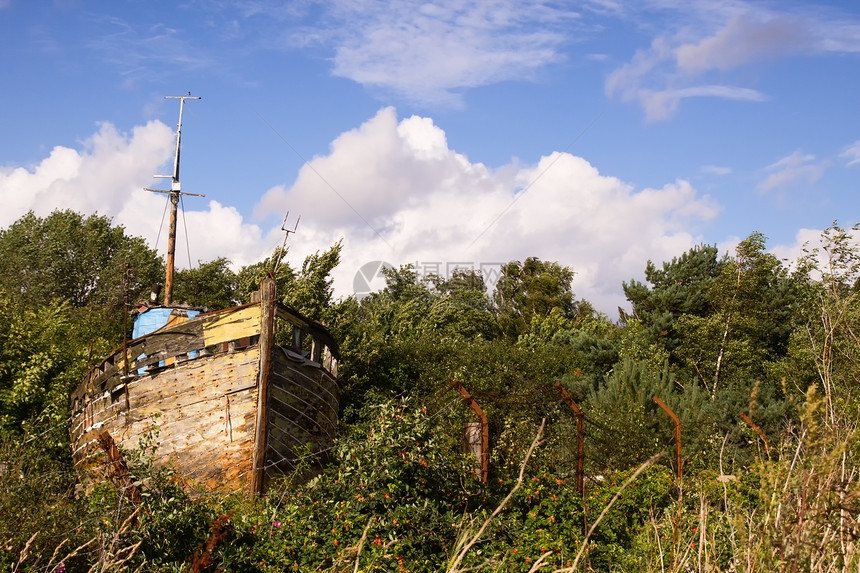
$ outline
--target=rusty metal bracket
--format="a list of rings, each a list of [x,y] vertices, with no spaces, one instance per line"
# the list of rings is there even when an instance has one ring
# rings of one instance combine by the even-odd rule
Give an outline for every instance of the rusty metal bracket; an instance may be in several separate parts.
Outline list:
[[[142,497],[140,489],[136,486],[130,476],[127,464],[110,433],[104,430],[97,438],[99,444],[104,451],[108,458],[108,474],[116,489],[131,502],[136,509],[141,503]],[[132,525],[137,525],[138,520],[135,516],[132,521]]]
[[[765,446],[766,455],[769,460],[770,458],[768,441],[764,433],[761,428],[757,425],[744,413],[740,411],[739,415],[753,430],[757,432],[763,441]]]
[[[585,426],[584,413],[567,392],[560,382],[556,382],[555,386],[561,393],[563,399],[573,411],[577,418],[577,464],[576,483],[577,490],[581,495],[584,490],[584,448]]]
[[[663,402],[657,397],[657,396],[653,396],[652,399],[662,410],[668,414],[673,421],[675,425],[676,454],[677,462],[677,477],[680,481],[682,477],[682,451],[681,432],[680,421],[676,414]]]
[[[481,421],[482,439],[482,449],[480,462],[481,468],[482,483],[486,484],[488,479],[488,470],[489,436],[488,421],[486,416],[480,407],[462,385],[458,381],[454,380],[451,384],[453,388],[459,392],[465,401],[479,417]]]

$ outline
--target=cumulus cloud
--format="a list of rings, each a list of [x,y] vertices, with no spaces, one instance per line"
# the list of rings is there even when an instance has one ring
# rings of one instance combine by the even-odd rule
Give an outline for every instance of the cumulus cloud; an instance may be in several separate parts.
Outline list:
[[[545,156],[534,165],[522,167],[513,165],[492,169],[448,148],[444,132],[428,118],[414,116],[398,120],[395,110],[387,107],[360,127],[337,137],[328,155],[316,158],[303,168],[292,186],[272,188],[257,205],[258,215],[289,210],[303,213],[302,228],[293,241],[294,252],[308,253],[344,238],[343,263],[336,273],[336,286],[351,288],[355,274],[367,262],[381,260],[395,265],[413,263],[422,271],[443,273],[454,265],[482,267],[491,275],[495,264],[535,256],[574,267],[574,291],[609,313],[625,302],[620,293],[621,282],[642,274],[647,259],[666,260],[702,240],[689,229],[716,216],[719,209],[708,197],[701,197],[687,181],[679,180],[656,189],[637,189],[613,177],[603,175],[585,159],[557,151]]]
[[[95,134],[80,144],[80,149],[61,146],[54,147],[45,159],[33,166],[0,168],[0,199],[5,207],[0,214],[0,228],[6,227],[30,210],[42,218],[55,209],[69,209],[86,214],[96,213],[112,217],[115,224],[123,225],[130,234],[144,237],[155,247],[167,196],[144,191],[142,187],[152,185],[152,174],[158,172],[172,159],[175,136],[171,129],[159,121],[151,121],[145,125],[136,127],[129,133],[121,133],[112,124],[102,123]],[[237,264],[251,263],[263,254],[266,247],[262,232],[258,227],[245,223],[236,209],[211,201],[207,210],[186,212],[184,218],[194,259],[208,260],[224,255]],[[166,248],[166,232],[162,232],[159,247],[163,252]],[[186,267],[188,260],[178,255],[177,264]],[[176,253],[184,253],[185,249],[179,248]]]
[[[50,155],[33,167],[0,168],[0,196],[7,208],[0,212],[0,225],[5,227],[30,209],[38,215],[45,215],[54,209],[72,209],[88,213],[95,212],[112,215],[117,214],[135,190],[151,180],[151,176],[171,155],[173,135],[170,128],[157,120],[137,127],[130,134],[120,133],[112,124],[102,123],[95,134],[81,143],[81,150],[63,146],[54,147]]]
[[[574,267],[574,291],[609,314],[624,303],[620,282],[640,276],[648,259],[667,260],[703,240],[690,229],[717,216],[718,206],[682,179],[657,188],[637,189],[619,179],[602,174],[585,159],[561,152],[549,153],[530,166],[516,163],[493,169],[449,148],[445,132],[428,117],[398,117],[394,108],[384,108],[362,125],[335,138],[327,155],[317,157],[301,169],[292,185],[274,187],[261,196],[256,208],[258,216],[287,211],[303,215],[298,233],[290,237],[291,261],[298,264],[307,255],[344,239],[343,264],[334,272],[336,293],[351,295],[356,274],[365,263],[382,260],[395,265],[414,263],[421,273],[447,274],[454,268],[478,268],[493,282],[501,263],[532,256]],[[69,208],[83,213],[100,212],[155,245],[166,197],[142,190],[172,157],[173,133],[161,122],[151,122],[123,134],[107,123],[77,148],[56,147],[38,165],[0,169],[0,198],[8,207],[0,216],[0,226],[6,226],[31,209],[43,217],[55,208]],[[206,208],[184,213],[193,261],[225,256],[239,266],[265,257],[284,238],[278,227],[264,229],[246,222],[237,208],[210,200]],[[184,267],[188,262],[180,239],[177,262]],[[166,240],[162,231],[158,247],[163,252]]]
[[[816,183],[822,176],[828,167],[827,161],[816,162],[816,156],[809,154],[804,154],[800,149],[792,154],[764,168],[771,173],[756,187],[763,192],[785,187],[798,181],[806,180],[810,184]]]

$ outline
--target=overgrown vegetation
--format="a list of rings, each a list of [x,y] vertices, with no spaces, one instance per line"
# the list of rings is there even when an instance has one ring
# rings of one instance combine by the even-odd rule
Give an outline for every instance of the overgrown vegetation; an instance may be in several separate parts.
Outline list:
[[[834,226],[823,234],[821,246],[789,266],[766,252],[766,238],[754,232],[729,257],[704,244],[661,264],[648,263],[645,281],[623,284],[632,310],[614,322],[574,295],[575,270],[532,258],[507,264],[493,293],[486,290],[482,276],[469,271],[421,280],[410,266],[388,272],[386,289],[362,299],[334,300],[329,275],[339,261],[340,245],[308,257],[301,269],[291,269],[280,251],[267,261],[234,272],[223,258],[177,274],[176,298],[219,309],[244,302],[265,272],[274,270],[283,301],[329,326],[342,346],[342,429],[323,474],[300,486],[287,476],[262,500],[236,495],[188,496],[181,474],[151,464],[151,441],[125,453],[144,499],[137,509],[108,482],[86,495],[77,489],[68,440],[68,394],[90,361],[121,345],[127,292],[132,304],[143,298],[162,267],[154,252],[105,218],[60,211],[40,220],[31,213],[0,233],[0,569],[15,571],[570,571],[856,571],[860,565],[860,495],[857,430],[860,365],[860,252],[854,232]],[[484,485],[474,459],[460,452],[462,429],[475,416],[451,387],[452,379],[464,384],[490,420],[490,473]],[[554,386],[559,381],[585,413],[585,492],[577,491],[577,419]],[[673,421],[653,402],[656,395],[681,419],[683,467],[677,468]]]

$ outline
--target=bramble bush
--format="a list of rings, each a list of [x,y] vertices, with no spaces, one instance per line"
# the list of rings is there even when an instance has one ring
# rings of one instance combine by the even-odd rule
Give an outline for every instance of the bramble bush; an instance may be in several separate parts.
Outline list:
[[[281,571],[285,566],[301,570],[324,570],[355,557],[355,548],[367,528],[361,556],[365,571],[397,570],[407,562],[411,570],[437,571],[447,559],[462,513],[470,510],[475,503],[460,482],[470,474],[473,462],[459,453],[452,438],[436,430],[426,414],[407,400],[378,402],[365,408],[363,417],[346,435],[339,438],[333,451],[333,462],[324,473],[293,493],[271,496],[256,525],[269,531],[253,550],[263,571]]]

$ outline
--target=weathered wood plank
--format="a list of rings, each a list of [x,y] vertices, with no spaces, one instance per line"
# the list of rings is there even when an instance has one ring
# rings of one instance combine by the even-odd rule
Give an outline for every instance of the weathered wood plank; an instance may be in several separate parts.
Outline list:
[[[203,330],[204,346],[209,346],[259,334],[260,330],[260,311],[258,306],[253,306],[243,308],[226,315],[214,317],[208,320],[204,318]]]
[[[259,314],[259,305],[247,305],[242,307],[201,315],[192,320],[168,326],[146,336],[133,340],[126,344],[126,352],[129,359],[129,370],[132,375],[137,369],[178,356],[186,355],[190,351],[199,351],[207,346],[255,336],[258,332]],[[112,385],[111,379],[123,374],[124,362],[121,348],[115,351],[100,364],[94,368],[94,374],[89,383],[81,384],[71,397],[82,399],[88,390],[101,390],[103,384]],[[138,360],[143,353],[146,357]]]
[[[323,370],[309,366],[301,365],[295,363],[285,358],[282,366],[279,370],[283,376],[297,384],[303,385],[312,388],[319,388],[328,394],[333,403],[337,403],[340,397],[341,391],[339,383],[333,376]]]
[[[327,417],[336,425],[338,417],[338,406],[339,388],[326,388],[327,384],[308,384],[306,380],[302,380],[303,384],[297,384],[282,374],[280,374],[276,377],[278,382],[275,386],[282,389],[288,389],[294,395],[303,400],[313,403],[319,404],[318,408],[324,411]]]
[[[223,394],[229,394],[231,398],[230,409],[233,440],[239,441],[243,432],[250,431],[256,393],[252,380],[256,378],[257,350],[252,348],[247,350],[187,363],[157,377],[145,377],[134,380],[129,386],[131,407],[126,411],[124,400],[110,405],[110,394],[102,395],[93,401],[92,425],[87,432],[81,432],[85,417],[83,413],[78,416],[79,421],[75,443],[90,441],[106,423],[114,425],[122,442],[135,441],[129,447],[137,447],[137,439],[157,424],[162,427],[163,435],[174,433],[173,423],[198,424],[202,427],[213,428],[215,433],[223,432],[225,426],[226,402]],[[158,455],[174,452],[161,447]],[[243,399],[241,391],[243,386],[249,398]],[[213,444],[204,444],[201,449],[208,450]],[[85,457],[79,452],[76,456],[76,461]],[[154,414],[161,414],[157,420]]]
[[[145,404],[175,396],[185,396],[203,393],[210,396],[229,393],[240,389],[255,381],[258,364],[258,349],[252,348],[230,354],[203,358],[178,366],[172,370],[162,372],[156,377],[146,377],[138,379],[138,387],[131,400],[132,408]]]
[[[134,354],[135,360],[142,354],[149,356],[159,355],[166,357],[201,349],[205,347],[203,333],[203,324],[197,320],[191,320],[170,327],[166,327],[136,341],[129,345]],[[139,367],[139,363],[134,365]]]
[[[313,408],[297,408],[295,401],[280,393],[273,392],[272,397],[273,403],[278,405],[270,417],[270,426],[277,426],[284,431],[290,433],[304,433],[312,435],[325,435],[329,440],[334,438],[333,429],[329,424],[328,420]]]

